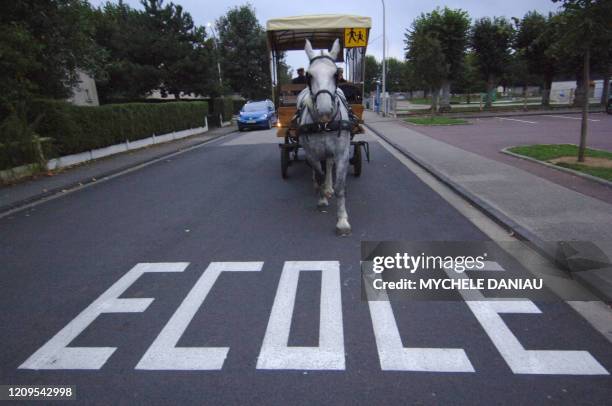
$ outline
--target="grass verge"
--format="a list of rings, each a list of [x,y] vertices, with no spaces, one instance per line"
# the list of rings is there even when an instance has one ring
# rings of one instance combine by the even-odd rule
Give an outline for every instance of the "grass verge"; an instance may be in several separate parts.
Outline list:
[[[406,122],[418,125],[452,125],[467,124],[468,122],[467,120],[441,116],[431,116],[427,117],[413,117],[405,119]]]
[[[560,162],[554,163],[549,161],[558,158],[578,155],[578,146],[570,144],[534,144],[536,145],[520,146],[507,149],[513,153],[525,156],[566,168],[581,172],[589,175],[601,178],[605,180],[612,181],[612,168],[592,166],[588,166],[577,162],[576,163]],[[612,152],[600,150],[589,149],[587,148],[585,153],[586,157],[607,159],[612,161]]]

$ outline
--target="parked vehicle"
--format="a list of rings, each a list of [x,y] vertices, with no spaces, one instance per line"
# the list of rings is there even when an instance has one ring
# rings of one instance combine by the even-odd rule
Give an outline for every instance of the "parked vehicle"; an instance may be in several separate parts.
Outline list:
[[[239,131],[251,128],[260,128],[269,129],[276,124],[278,119],[274,104],[270,99],[260,101],[249,101],[241,108],[238,119],[238,125]]]

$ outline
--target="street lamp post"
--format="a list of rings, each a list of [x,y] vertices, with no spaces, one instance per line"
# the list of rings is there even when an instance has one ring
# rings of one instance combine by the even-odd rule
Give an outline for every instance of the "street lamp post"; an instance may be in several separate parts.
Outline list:
[[[220,85],[222,88],[222,79],[220,63],[219,58],[219,54],[218,41],[215,30],[213,25],[210,22],[206,25],[210,28],[213,35],[214,42],[215,46],[215,50],[217,51],[217,64],[219,80]]]
[[[383,116],[386,116],[387,112],[386,87],[386,19],[385,4],[384,0],[381,0],[383,9],[383,48],[382,71],[382,99],[383,109],[382,107]]]

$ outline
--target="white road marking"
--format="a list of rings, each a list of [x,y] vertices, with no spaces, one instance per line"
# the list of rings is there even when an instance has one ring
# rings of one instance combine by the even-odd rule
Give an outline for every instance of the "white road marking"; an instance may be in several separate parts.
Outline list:
[[[369,300],[368,303],[373,325],[380,364],[382,370],[401,371],[446,372],[475,372],[473,367],[467,355],[463,349],[445,348],[404,348],[402,342],[390,302],[384,299],[386,292],[377,292],[378,300]],[[366,294],[371,298],[372,288],[366,285]]]
[[[345,360],[341,295],[340,270],[338,261],[287,261],[283,268],[259,357],[257,363],[257,369],[288,369],[311,370],[345,370]],[[319,347],[287,347],[297,290],[299,273],[303,271],[321,271],[320,323],[319,332]]]
[[[580,117],[562,116],[558,115],[544,115],[545,117],[560,118],[565,119],[582,120],[582,118]],[[595,119],[586,119],[589,121],[595,122],[599,122],[601,120]]]
[[[571,375],[609,375],[608,371],[587,351],[526,350],[517,338],[499,315],[503,313],[514,313],[537,314],[541,313],[537,306],[529,300],[487,300],[480,291],[469,291],[459,290],[466,303],[514,374],[548,374]],[[444,269],[450,278],[469,278],[464,274],[458,274],[450,269]]]
[[[71,342],[80,334],[100,315],[104,313],[127,313],[144,312],[153,301],[153,298],[119,298],[142,274],[152,272],[183,272],[189,263],[181,262],[177,263],[141,263],[136,265],[86,308],[74,319],[24,362],[18,369],[100,369],[117,348],[113,347],[67,347]]]
[[[569,289],[579,292],[576,297],[592,297],[591,301],[567,301],[590,325],[604,336],[608,341],[612,343],[612,331],[609,327],[612,321],[609,308],[606,304],[600,301],[583,287],[575,281],[568,279],[565,272],[557,268],[541,255],[532,249],[523,250],[518,256],[502,244],[501,247],[515,258],[527,269],[535,275],[544,279],[547,286],[560,296]],[[434,191],[493,241],[519,241],[514,237],[509,235],[507,230],[498,224],[473,205],[467,202],[463,197],[405,156],[384,140],[368,129],[366,135],[376,141],[414,174],[421,181]],[[547,269],[543,273],[542,269]]]
[[[476,269],[478,268],[467,270],[470,272],[486,272],[493,271],[497,272],[501,271],[505,271],[505,269],[498,263],[494,261],[484,261],[484,267],[481,269]]]
[[[212,262],[207,268],[186,297],[137,365],[135,369],[150,370],[221,370],[230,347],[200,347],[196,348],[188,347],[178,348],[176,345],[222,272],[256,272],[261,270],[264,262]]]
[[[537,122],[530,121],[517,119],[508,118],[500,117],[495,117],[501,120],[515,121],[519,122],[532,124],[536,124]]]

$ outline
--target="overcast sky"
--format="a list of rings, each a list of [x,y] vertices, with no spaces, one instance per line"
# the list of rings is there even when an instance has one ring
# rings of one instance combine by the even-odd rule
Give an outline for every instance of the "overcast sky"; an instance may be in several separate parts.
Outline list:
[[[387,26],[387,55],[403,60],[404,32],[419,14],[433,10],[438,6],[442,7],[459,8],[467,11],[472,19],[488,16],[522,17],[525,13],[531,10],[547,13],[558,9],[558,3],[554,3],[550,0],[462,0],[431,1],[425,0],[386,0]],[[264,27],[267,20],[273,18],[309,14],[321,14],[338,13],[371,16],[373,25],[370,34],[370,42],[368,46],[368,54],[372,54],[380,60],[382,56],[382,8],[381,1],[371,0],[255,0],[250,2],[255,8],[258,19]],[[246,1],[228,0],[174,0],[174,4],[181,4],[192,16],[196,24],[204,25],[215,20],[226,13],[228,9],[246,3]],[[288,62],[294,69],[307,63],[304,52],[289,52]],[[139,0],[124,0],[135,8],[142,8]],[[89,0],[95,7],[104,4],[106,0]]]

